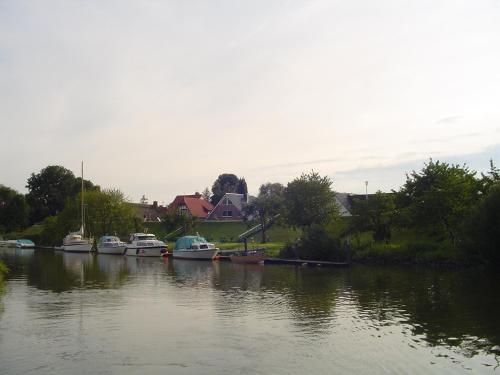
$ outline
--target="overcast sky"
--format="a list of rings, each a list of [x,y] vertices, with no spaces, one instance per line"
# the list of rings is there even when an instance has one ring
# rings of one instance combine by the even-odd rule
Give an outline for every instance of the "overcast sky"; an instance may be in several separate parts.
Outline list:
[[[335,191],[364,192],[364,181],[369,179],[369,191],[397,189],[404,181],[406,170],[420,169],[427,158],[466,163],[477,169],[488,169],[490,157],[500,165],[500,0],[457,0],[231,1],[126,1],[38,1],[0,0],[0,183],[24,192],[28,175],[52,164],[62,165],[78,174],[83,159],[87,178],[104,187],[118,187],[135,202],[143,195],[167,204],[175,195],[204,190],[222,173],[233,173],[247,180],[251,194],[264,182],[286,182],[312,169],[333,178]]]

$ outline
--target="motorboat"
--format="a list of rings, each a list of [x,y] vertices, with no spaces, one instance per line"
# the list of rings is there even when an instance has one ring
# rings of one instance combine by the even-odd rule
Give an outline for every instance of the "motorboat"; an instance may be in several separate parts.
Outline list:
[[[63,243],[62,250],[69,252],[91,252],[93,245],[93,238],[85,238],[85,227],[84,212],[85,214],[84,205],[84,190],[83,167],[83,160],[81,166],[81,226],[79,232],[71,232],[63,239]]]
[[[101,254],[110,254],[123,255],[126,249],[127,245],[126,243],[121,241],[117,236],[102,236],[97,244],[97,252]]]
[[[16,248],[27,249],[31,249],[35,247],[35,246],[34,242],[28,239],[19,239],[17,240],[16,241]]]
[[[167,250],[167,246],[164,242],[157,239],[155,235],[151,234],[141,233],[135,233],[130,236],[129,242],[126,247],[125,255],[130,256],[148,257],[161,256],[168,255]]]
[[[176,258],[188,259],[205,260],[213,260],[217,254],[219,250],[215,245],[206,241],[206,239],[200,236],[183,236],[176,241],[175,247],[173,251],[173,257]]]
[[[248,264],[252,264],[263,263],[265,258],[265,249],[252,249],[250,250],[246,250],[240,251],[230,255],[230,259],[233,263]]]

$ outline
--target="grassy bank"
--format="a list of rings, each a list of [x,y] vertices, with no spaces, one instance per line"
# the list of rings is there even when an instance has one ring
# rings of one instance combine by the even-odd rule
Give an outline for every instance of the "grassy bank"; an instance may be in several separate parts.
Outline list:
[[[466,263],[460,251],[453,248],[449,242],[440,238],[424,237],[420,234],[414,231],[406,230],[398,230],[393,233],[390,241],[386,242],[375,242],[372,237],[371,233],[366,232],[356,235],[351,238],[351,253],[352,261],[362,263],[410,264],[429,264],[456,265]]]
[[[252,223],[238,222],[198,222],[194,227],[192,233],[201,235],[209,241],[214,242],[219,248],[223,250],[242,249],[244,244],[236,242],[239,235],[246,231],[256,224]],[[268,242],[261,244],[261,234],[257,234],[248,240],[248,248],[262,247],[266,248],[268,256],[273,257],[278,256],[280,250],[285,246],[286,242],[293,241],[299,236],[299,232],[290,228],[278,226],[275,226],[266,231]],[[160,239],[167,235],[162,223],[146,223],[149,232],[156,234]],[[169,248],[173,250],[174,242],[168,242]]]

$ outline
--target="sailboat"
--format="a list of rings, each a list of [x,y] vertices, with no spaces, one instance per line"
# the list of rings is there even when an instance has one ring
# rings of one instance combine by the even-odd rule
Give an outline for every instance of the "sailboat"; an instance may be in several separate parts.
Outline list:
[[[75,232],[71,232],[63,239],[63,243],[62,250],[69,252],[87,252],[91,251],[93,244],[93,240],[85,238],[84,215],[84,190],[83,167],[83,162],[82,160],[81,167],[81,226],[79,231]]]

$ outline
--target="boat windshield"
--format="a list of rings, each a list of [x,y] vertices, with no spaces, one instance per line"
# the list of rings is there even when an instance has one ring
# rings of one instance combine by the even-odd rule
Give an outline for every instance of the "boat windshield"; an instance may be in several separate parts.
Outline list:
[[[142,236],[137,236],[137,240],[154,240],[157,238],[153,235],[146,235]]]

